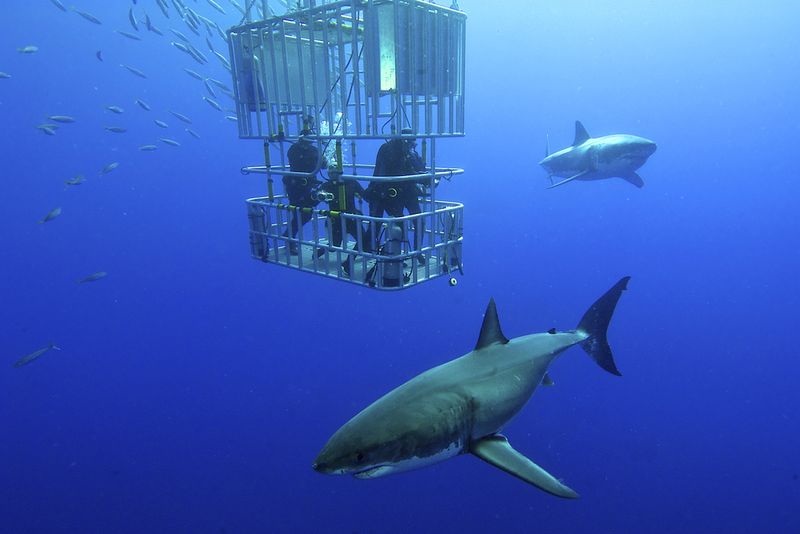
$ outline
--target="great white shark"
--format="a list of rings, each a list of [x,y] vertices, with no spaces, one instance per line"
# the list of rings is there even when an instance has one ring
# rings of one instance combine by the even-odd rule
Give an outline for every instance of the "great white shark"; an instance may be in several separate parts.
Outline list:
[[[550,189],[575,180],[595,180],[619,177],[640,188],[644,186],[644,181],[636,172],[657,149],[657,145],[649,139],[629,134],[616,134],[593,138],[588,133],[580,121],[575,122],[575,136],[573,145],[549,155],[549,145],[546,151],[546,157],[539,163],[548,173],[551,180]],[[552,184],[553,176],[565,179]]]
[[[578,494],[513,448],[500,431],[523,407],[540,384],[553,385],[547,371],[553,361],[569,348],[579,344],[604,370],[620,376],[607,340],[607,328],[616,305],[630,278],[625,276],[591,306],[574,330],[560,331],[556,329],[509,339],[502,333],[494,300],[489,301],[475,349],[459,358],[424,372],[385,395],[359,413],[334,433],[315,460],[312,467],[319,472],[327,474],[351,474],[360,479],[370,479],[426,466],[463,454],[469,453],[504,471],[553,495],[565,498],[577,498]]]

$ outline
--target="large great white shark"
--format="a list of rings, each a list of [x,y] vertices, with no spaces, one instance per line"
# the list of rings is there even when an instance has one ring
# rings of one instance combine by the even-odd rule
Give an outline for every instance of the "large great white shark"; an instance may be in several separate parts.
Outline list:
[[[329,440],[312,465],[316,471],[328,474],[351,474],[358,478],[369,479],[427,466],[461,454],[469,453],[551,494],[566,498],[577,498],[578,494],[513,448],[500,431],[523,407],[540,384],[551,385],[548,369],[553,361],[568,348],[579,345],[606,371],[619,376],[606,336],[607,328],[616,305],[630,278],[626,276],[596,301],[584,315],[576,329],[532,334],[509,340],[503,335],[493,299],[489,302],[475,349],[466,355],[424,372],[380,398],[343,425]]]
[[[550,189],[575,180],[594,180],[619,177],[640,188],[644,186],[644,181],[636,172],[656,150],[657,146],[653,141],[642,137],[626,134],[616,134],[593,138],[588,133],[580,121],[575,122],[575,136],[573,145],[552,154],[547,150],[547,156],[539,163],[548,173],[551,180]],[[554,176],[564,179],[556,183],[551,183]]]

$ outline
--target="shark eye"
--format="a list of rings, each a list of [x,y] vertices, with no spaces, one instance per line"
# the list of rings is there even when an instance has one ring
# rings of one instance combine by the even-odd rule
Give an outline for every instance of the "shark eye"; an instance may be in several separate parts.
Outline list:
[[[364,455],[362,452],[358,452],[356,456],[356,459],[358,463],[361,463],[364,459]]]

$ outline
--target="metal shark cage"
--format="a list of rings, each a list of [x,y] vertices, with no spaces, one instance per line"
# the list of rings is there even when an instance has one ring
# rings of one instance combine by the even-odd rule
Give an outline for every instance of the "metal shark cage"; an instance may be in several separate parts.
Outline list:
[[[325,2],[307,1],[283,15],[251,21],[252,2],[248,3],[245,22],[228,30],[239,134],[241,138],[263,140],[265,164],[243,167],[242,173],[266,174],[267,195],[247,200],[251,255],[261,261],[383,290],[399,290],[457,271],[462,273],[463,204],[436,198],[437,184],[463,172],[460,168],[440,166],[436,158],[436,139],[464,136],[465,13],[420,0],[348,0]],[[369,217],[346,205],[345,185],[353,181],[384,182],[410,182],[418,188],[422,213],[400,217]],[[399,138],[421,138],[421,158],[425,165],[425,173],[403,176],[373,176],[374,165],[357,161],[357,144]],[[287,196],[274,190],[275,177],[307,180],[327,172],[328,190],[339,191],[337,203],[328,194],[329,210],[291,206]],[[317,173],[291,172],[285,149],[298,140],[303,129],[310,129],[320,151]],[[291,234],[292,221],[305,216],[310,222],[298,225],[296,238]],[[277,147],[280,160],[273,163],[270,152]],[[266,1],[261,1],[260,13],[270,14]],[[345,236],[338,246],[335,235]],[[320,168],[327,158],[328,169]]]

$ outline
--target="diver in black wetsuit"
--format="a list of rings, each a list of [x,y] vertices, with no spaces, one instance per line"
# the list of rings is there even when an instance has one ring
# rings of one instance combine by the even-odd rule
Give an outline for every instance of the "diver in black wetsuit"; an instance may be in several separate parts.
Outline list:
[[[340,211],[351,214],[362,215],[362,212],[355,207],[355,197],[363,198],[365,191],[363,187],[357,180],[346,180],[344,184],[344,198],[345,202],[344,209],[340,208],[339,200],[340,184],[330,181],[323,184],[319,189],[327,193],[329,209],[333,211]],[[331,230],[330,243],[337,247],[341,246],[343,240],[341,220],[339,217],[331,217]],[[362,227],[362,242],[363,252],[372,252],[372,240],[370,230]],[[346,219],[345,224],[346,233],[358,240],[358,223],[352,219]],[[322,255],[323,251],[318,251],[318,255]]]
[[[327,164],[324,157],[320,160],[319,150],[310,137],[312,133],[309,129],[303,129],[299,140],[288,149],[287,156],[291,172],[309,173],[308,176],[283,176],[283,181],[290,205],[305,209],[292,210],[293,216],[291,224],[291,237],[296,238],[299,229],[298,216],[300,220],[300,224],[304,225],[311,220],[312,216],[311,210],[319,204],[319,200],[314,197],[312,190],[320,183],[314,172],[318,170],[318,162],[320,168],[326,168]],[[289,242],[289,249],[291,254],[297,254],[298,250],[297,243]]]
[[[418,196],[420,192],[418,186],[423,182],[411,181],[386,181],[371,183],[365,193],[365,197],[368,201],[370,206],[369,214],[373,217],[383,217],[384,212],[393,217],[402,217],[405,208],[410,215],[419,214],[421,210]],[[416,138],[401,138],[389,140],[381,146],[377,154],[373,176],[402,176],[419,174],[425,171],[424,163],[415,149],[416,145]],[[421,224],[423,220],[419,219],[415,233],[415,249],[419,249],[422,231]],[[407,135],[414,132],[409,129],[403,129],[402,133]],[[424,261],[423,256],[418,257]]]

